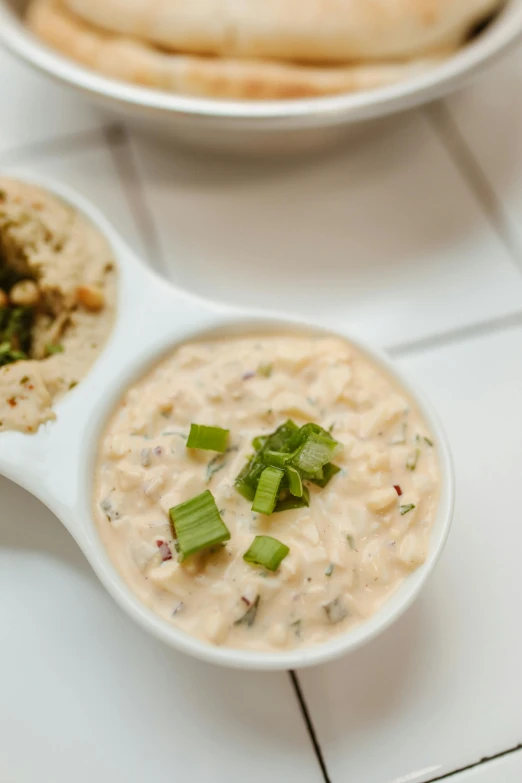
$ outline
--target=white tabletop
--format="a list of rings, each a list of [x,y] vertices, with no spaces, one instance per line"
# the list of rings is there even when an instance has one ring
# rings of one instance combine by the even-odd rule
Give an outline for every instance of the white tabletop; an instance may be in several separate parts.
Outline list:
[[[354,332],[388,348],[427,391],[445,422],[455,455],[458,500],[453,531],[439,567],[418,602],[396,626],[363,650],[339,662],[292,676],[227,672],[188,660],[149,638],[119,611],[94,577],[78,549],[50,512],[20,489],[0,478],[0,662],[1,666],[0,775],[1,783],[170,783],[175,780],[236,783],[426,783],[451,776],[451,783],[518,783],[522,778],[521,593],[522,589],[522,177],[522,53],[518,51],[463,92],[441,104],[391,120],[344,150],[303,161],[268,163],[198,160],[172,149],[160,148],[0,53],[0,168],[48,174],[76,187],[95,202],[149,262],[180,285],[220,299],[321,315],[326,323],[347,323]],[[286,295],[298,264],[302,282],[289,303]]]

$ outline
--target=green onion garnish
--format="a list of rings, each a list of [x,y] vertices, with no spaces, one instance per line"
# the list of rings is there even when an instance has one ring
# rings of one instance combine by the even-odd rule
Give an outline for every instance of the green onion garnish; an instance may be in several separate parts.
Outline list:
[[[45,346],[45,350],[46,356],[50,356],[55,354],[62,353],[64,349],[63,345],[59,344],[51,343],[47,343]]]
[[[262,566],[271,571],[276,571],[282,561],[288,554],[290,550],[287,546],[275,538],[268,536],[256,536],[243,558],[246,562]]]
[[[292,460],[292,465],[298,469],[302,475],[308,476],[311,478],[323,478],[322,469],[330,460],[337,448],[337,442],[330,437],[325,437],[319,434],[311,433],[306,439],[295,455]]]
[[[310,503],[309,498],[309,491],[307,487],[303,486],[303,493],[301,497],[296,497],[291,494],[287,494],[283,497],[279,499],[274,510],[274,513],[282,512],[289,510],[293,510],[304,507],[308,507]]]
[[[412,471],[416,469],[419,458],[421,453],[418,448],[411,454],[410,454],[406,462],[406,468]]]
[[[224,542],[230,539],[230,533],[222,519],[211,491],[207,490],[199,495],[170,509],[169,513],[175,538],[179,547],[179,558],[180,562],[199,551]]]
[[[210,450],[218,452],[225,452],[227,446],[229,431],[218,427],[211,427],[192,423],[189,436],[186,444],[187,448]]]
[[[415,504],[406,504],[408,505],[403,505],[399,506],[399,510],[401,515],[405,515],[406,514],[415,508]]]
[[[303,486],[300,473],[297,469],[291,466],[287,466],[285,471],[289,482],[289,488],[290,492],[294,497],[301,498],[303,494]]]
[[[269,466],[264,469],[260,477],[256,491],[252,508],[253,511],[267,515],[271,515],[275,507],[281,482],[284,475],[284,471],[275,467]]]
[[[322,488],[324,488],[335,475],[341,471],[341,468],[330,462],[324,466],[323,471],[323,479],[311,479],[312,483],[313,483]]]
[[[257,368],[257,374],[264,377],[268,378],[272,375],[273,365],[269,363],[267,364],[260,364]]]

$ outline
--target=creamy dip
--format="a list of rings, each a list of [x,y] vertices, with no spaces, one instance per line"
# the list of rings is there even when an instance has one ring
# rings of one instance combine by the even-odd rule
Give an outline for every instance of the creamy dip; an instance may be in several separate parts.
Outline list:
[[[103,541],[116,567],[140,599],[168,622],[207,642],[252,650],[278,650],[323,642],[370,617],[427,555],[430,530],[436,514],[439,491],[438,448],[414,404],[397,384],[380,368],[345,341],[337,338],[283,334],[221,339],[182,345],[126,393],[109,422],[101,443],[96,472],[94,498],[95,518]],[[290,417],[299,425],[312,421],[331,431],[343,448],[334,461],[341,468],[324,489],[310,485],[310,506],[266,516],[252,512],[250,503],[235,490],[234,481],[252,451],[252,438],[271,432]],[[178,562],[168,514],[170,508],[210,489],[232,538],[224,545]],[[243,556],[256,535],[270,535],[287,545],[291,550],[274,574],[244,561]],[[230,429],[228,450],[223,454],[185,448],[187,436],[192,422]]]
[[[14,306],[22,303],[30,313],[30,346],[26,352],[27,359],[13,361],[0,367],[0,430],[15,429],[30,433],[36,431],[41,424],[56,417],[52,404],[80,381],[101,351],[113,326],[116,302],[116,274],[112,250],[104,236],[81,214],[70,205],[41,188],[11,179],[0,177],[0,351],[9,347],[7,340],[9,320]]]

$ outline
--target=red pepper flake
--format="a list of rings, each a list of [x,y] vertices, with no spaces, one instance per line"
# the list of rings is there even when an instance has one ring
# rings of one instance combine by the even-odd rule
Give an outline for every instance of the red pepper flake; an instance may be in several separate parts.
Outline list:
[[[241,600],[248,606],[246,607],[250,607],[251,603],[251,601],[247,598],[245,596],[241,596]]]
[[[165,562],[172,559],[172,553],[169,546],[166,541],[156,540],[156,544],[158,547],[163,562]]]
[[[8,399],[8,403],[11,407],[15,407],[17,405],[16,398],[14,397]]]
[[[397,493],[398,496],[402,496],[403,493],[401,487],[398,485],[394,485],[394,488]]]

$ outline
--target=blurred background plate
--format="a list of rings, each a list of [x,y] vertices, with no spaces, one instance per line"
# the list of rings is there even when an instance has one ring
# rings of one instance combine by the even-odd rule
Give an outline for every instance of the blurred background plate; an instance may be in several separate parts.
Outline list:
[[[232,101],[182,96],[135,86],[103,77],[58,54],[33,37],[20,21],[28,0],[0,0],[0,41],[25,61],[85,94],[88,98],[122,116],[132,123],[161,134],[171,141],[222,151],[255,153],[298,152],[320,147],[348,137],[361,128],[363,123],[425,103],[453,91],[501,53],[520,36],[522,29],[522,0],[511,0],[485,30],[457,54],[433,70],[398,84],[362,93],[338,95],[322,98],[274,101]]]

